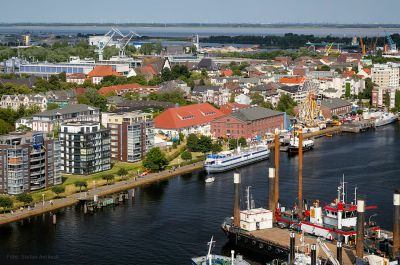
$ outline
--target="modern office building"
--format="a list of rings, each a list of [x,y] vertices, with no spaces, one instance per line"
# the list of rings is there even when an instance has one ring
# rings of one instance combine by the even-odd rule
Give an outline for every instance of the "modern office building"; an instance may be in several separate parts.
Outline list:
[[[80,121],[78,122],[70,122],[61,124],[61,128],[59,133],[61,145],[61,160],[62,158],[61,170],[66,173],[73,174],[78,174],[85,175],[111,169],[110,140],[110,130],[101,128],[100,123],[96,122],[90,122]]]
[[[143,159],[147,151],[153,147],[154,143],[154,126],[151,114],[138,111],[132,111],[134,112],[114,113],[102,113],[102,125],[111,130],[111,159],[124,162],[135,162]]]
[[[0,136],[0,193],[6,193],[14,195],[37,190],[57,185],[62,183],[61,174],[60,142],[58,140],[48,139],[41,133],[34,132],[20,133],[16,132],[6,135]]]

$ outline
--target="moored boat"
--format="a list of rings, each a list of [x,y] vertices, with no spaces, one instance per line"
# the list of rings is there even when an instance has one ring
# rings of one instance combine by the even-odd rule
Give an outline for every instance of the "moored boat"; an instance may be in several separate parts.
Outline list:
[[[211,154],[207,156],[204,166],[206,171],[211,173],[216,172],[221,172],[230,170],[239,167],[263,160],[268,159],[270,154],[270,152],[267,145],[263,144],[259,144],[245,148],[241,148],[239,147],[235,150],[225,151],[215,154]]]

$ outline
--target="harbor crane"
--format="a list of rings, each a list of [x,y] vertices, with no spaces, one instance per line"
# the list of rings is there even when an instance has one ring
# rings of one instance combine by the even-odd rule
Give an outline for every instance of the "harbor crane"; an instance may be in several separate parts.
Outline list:
[[[392,53],[396,53],[397,51],[396,43],[393,40],[390,35],[390,33],[389,35],[385,29],[385,32],[386,36],[389,46],[389,52]]]
[[[98,53],[99,59],[99,61],[105,60],[104,59],[103,55],[105,47],[107,47],[116,35],[120,37],[117,41],[119,49],[119,58],[124,58],[126,57],[126,53],[125,51],[127,46],[133,37],[141,37],[140,35],[132,31],[125,35],[119,30],[115,28],[111,28],[111,30],[107,32],[104,36],[105,41],[100,41],[97,46],[97,48],[94,52]]]
[[[366,53],[366,47],[361,36],[359,37],[360,41],[360,46],[362,53],[362,55],[365,55]]]

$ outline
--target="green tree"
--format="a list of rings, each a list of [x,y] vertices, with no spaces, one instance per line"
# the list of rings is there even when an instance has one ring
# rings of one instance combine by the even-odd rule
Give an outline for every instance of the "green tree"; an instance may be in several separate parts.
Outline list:
[[[198,140],[198,151],[205,153],[209,152],[211,151],[212,143],[211,137],[203,135],[202,134]]]
[[[398,110],[396,111],[400,111],[400,91],[397,90],[395,93],[395,108]],[[1,125],[0,127],[1,129]]]
[[[294,116],[294,107],[297,105],[289,94],[282,94],[278,102],[277,107],[276,109],[279,111],[285,112],[290,115]]]
[[[87,186],[87,182],[82,180],[78,180],[74,182],[75,187],[79,188],[79,192],[83,191],[82,190],[82,188],[86,188]]]
[[[384,96],[383,101],[386,108],[389,109],[390,107],[390,92],[388,92],[384,94]]]
[[[185,137],[185,136],[181,131],[179,134],[179,140],[180,142],[184,141]]]
[[[149,150],[146,155],[145,158],[142,163],[145,168],[151,171],[159,171],[165,168],[165,167],[168,163],[168,161],[166,158],[164,153],[157,147],[156,147]]]
[[[260,106],[264,103],[264,99],[262,95],[261,95],[257,92],[252,94],[251,93],[250,100],[251,98],[251,103],[252,105],[256,105]]]
[[[345,87],[345,96],[346,98],[350,98],[351,94],[351,87],[350,83],[346,82]]]
[[[196,152],[198,149],[198,144],[199,140],[197,136],[194,134],[189,134],[187,138],[187,146],[188,150],[192,152]]]
[[[161,73],[161,79],[164,81],[169,81],[173,79],[173,76],[170,69],[168,68],[164,68]]]
[[[104,175],[102,178],[105,180],[106,180],[107,185],[110,184],[108,183],[114,179],[114,175],[110,174],[106,174],[108,175]]]
[[[78,103],[81,104],[85,104],[99,108],[102,111],[106,111],[107,109],[107,99],[103,96],[98,93],[97,90],[90,88],[92,89],[88,89],[86,93],[84,95],[78,96]]]
[[[17,196],[17,200],[23,203],[25,204],[23,205],[30,204],[33,200],[33,199],[31,195],[27,193],[23,193],[18,195]]]
[[[191,160],[192,160],[192,153],[186,150],[187,151],[185,151],[181,154],[181,158],[186,161]]]
[[[246,147],[247,146],[247,142],[245,138],[244,137],[240,137],[238,141],[239,145],[242,147]]]
[[[14,130],[14,126],[11,124],[7,122],[2,119],[0,119],[0,135],[6,134],[13,131]]]
[[[55,194],[56,192],[57,197],[59,197],[61,193],[64,193],[65,191],[65,187],[60,185],[52,187],[52,190]]]
[[[219,143],[213,143],[211,147],[212,154],[213,153],[217,153],[222,151],[222,145]]]
[[[237,139],[231,138],[231,140],[230,138],[228,142],[229,148],[230,150],[238,148],[237,147],[237,143],[238,145]]]
[[[122,178],[123,178],[128,175],[128,171],[124,168],[120,168],[117,173],[119,177],[120,176]]]
[[[7,209],[9,209],[13,207],[13,202],[11,198],[7,196],[0,196],[0,206],[3,210],[4,213]]]

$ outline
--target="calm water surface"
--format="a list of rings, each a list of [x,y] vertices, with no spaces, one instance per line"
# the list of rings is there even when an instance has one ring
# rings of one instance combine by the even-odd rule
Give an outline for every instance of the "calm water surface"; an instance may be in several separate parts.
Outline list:
[[[198,171],[137,189],[135,198],[115,207],[109,207],[93,214],[84,214],[79,206],[67,208],[58,213],[57,226],[53,226],[49,214],[0,227],[0,264],[172,264],[188,264],[192,256],[204,255],[206,251],[206,243],[213,234],[216,243],[215,254],[229,250],[226,239],[219,226],[225,217],[231,215],[233,194],[233,172],[218,174],[214,183],[204,184],[205,172]],[[348,200],[353,200],[353,187],[357,185],[360,193],[367,196],[367,203],[379,206],[373,219],[377,221],[385,228],[390,229],[392,225],[392,194],[395,187],[400,188],[400,130],[399,123],[362,134],[338,136],[316,140],[315,150],[304,154],[304,196],[310,201],[318,199],[326,203],[334,199],[340,178],[345,174],[348,185]],[[243,186],[252,186],[252,193],[257,206],[265,206],[267,198],[267,169],[271,162],[265,161],[240,169]],[[292,205],[296,197],[297,157],[288,157],[286,153],[281,153],[280,184],[282,204]],[[262,264],[255,260],[253,264]]]

